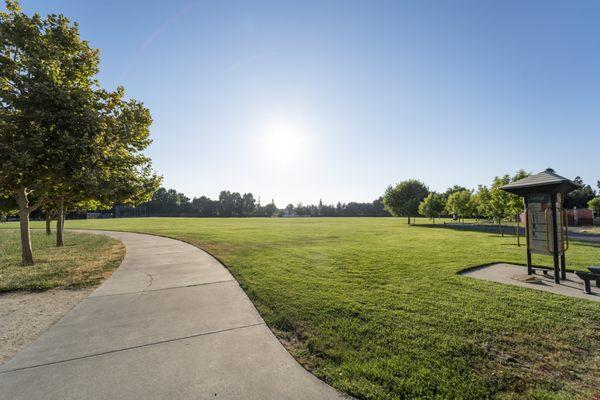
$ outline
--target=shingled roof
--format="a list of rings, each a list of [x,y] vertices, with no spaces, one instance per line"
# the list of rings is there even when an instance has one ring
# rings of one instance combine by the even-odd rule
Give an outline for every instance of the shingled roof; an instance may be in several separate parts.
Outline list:
[[[566,178],[551,172],[544,171],[537,174],[529,176],[501,187],[501,189],[511,193],[523,196],[523,194],[537,192],[556,193],[560,192],[567,193],[579,188],[579,185]]]

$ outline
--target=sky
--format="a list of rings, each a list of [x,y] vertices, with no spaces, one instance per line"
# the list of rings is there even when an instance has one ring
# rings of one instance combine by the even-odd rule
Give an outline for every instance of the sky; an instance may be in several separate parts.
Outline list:
[[[494,176],[518,171],[538,172],[550,166],[569,179],[579,175],[593,186],[600,177],[600,2],[588,1],[326,1],[230,1],[20,0],[25,12],[62,13],[79,23],[82,37],[101,50],[100,84],[110,90],[122,84],[129,96],[145,103],[155,119],[150,133],[154,141],[148,151],[157,172],[164,176],[164,185],[194,197],[205,195],[216,199],[220,190],[251,192],[264,203],[272,201],[282,208],[289,203],[371,201],[380,196],[388,185],[410,178],[417,178],[437,192],[455,184],[471,188],[490,183]]]

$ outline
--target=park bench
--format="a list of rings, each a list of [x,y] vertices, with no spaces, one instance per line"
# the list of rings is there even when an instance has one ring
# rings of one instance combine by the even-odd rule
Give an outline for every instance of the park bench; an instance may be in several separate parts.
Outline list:
[[[600,289],[600,267],[589,267],[590,272],[584,271],[577,271],[575,272],[578,277],[584,281],[584,292],[587,294],[591,294],[591,281],[594,280],[596,281],[596,286]]]

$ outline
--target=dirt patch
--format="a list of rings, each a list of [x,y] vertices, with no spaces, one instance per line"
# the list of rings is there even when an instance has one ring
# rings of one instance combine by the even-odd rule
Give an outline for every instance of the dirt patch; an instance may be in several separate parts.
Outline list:
[[[70,310],[79,302],[90,294],[93,288],[88,289],[74,290],[55,289],[43,292],[9,292],[0,294],[0,342],[0,364],[6,362],[24,346],[35,339]]]

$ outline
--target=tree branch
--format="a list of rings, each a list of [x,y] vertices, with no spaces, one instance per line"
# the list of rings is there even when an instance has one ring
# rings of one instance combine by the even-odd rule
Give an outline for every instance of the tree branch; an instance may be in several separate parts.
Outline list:
[[[27,210],[30,213],[34,211],[42,205],[43,205],[45,201],[46,200],[42,197],[31,206],[29,206]]]

